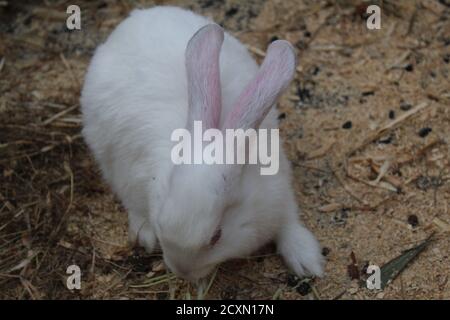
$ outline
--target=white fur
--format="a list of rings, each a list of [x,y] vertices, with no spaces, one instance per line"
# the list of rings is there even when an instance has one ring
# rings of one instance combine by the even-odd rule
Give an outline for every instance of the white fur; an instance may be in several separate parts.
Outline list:
[[[130,241],[137,241],[151,252],[158,242],[162,248],[166,264],[176,273],[191,280],[203,277],[217,264],[228,259],[247,255],[271,240],[276,240],[280,251],[291,268],[300,275],[307,273],[322,275],[323,261],[319,245],[311,233],[299,223],[298,210],[291,185],[291,168],[281,148],[279,173],[273,176],[261,176],[258,165],[241,167],[234,178],[211,166],[174,166],[169,158],[174,143],[169,140],[173,130],[186,127],[188,108],[187,80],[184,54],[189,40],[202,27],[212,22],[189,11],[173,7],[156,7],[151,9],[136,10],[114,30],[105,43],[98,47],[87,72],[81,99],[84,126],[83,134],[99,165],[105,179],[119,197],[128,211]],[[244,88],[258,72],[258,66],[241,43],[226,32],[220,55],[220,76],[222,96],[221,126]],[[277,128],[277,110],[272,108],[261,124],[261,128]],[[205,246],[219,224],[222,229],[222,236],[216,245],[210,248]],[[226,190],[219,188],[227,177],[233,186]]]

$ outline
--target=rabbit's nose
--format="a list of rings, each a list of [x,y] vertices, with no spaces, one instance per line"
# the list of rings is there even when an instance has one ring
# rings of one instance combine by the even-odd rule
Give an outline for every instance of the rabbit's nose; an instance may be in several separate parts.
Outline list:
[[[168,267],[173,272],[180,277],[185,278],[183,279],[188,279],[191,272],[186,266],[178,265],[172,265]]]

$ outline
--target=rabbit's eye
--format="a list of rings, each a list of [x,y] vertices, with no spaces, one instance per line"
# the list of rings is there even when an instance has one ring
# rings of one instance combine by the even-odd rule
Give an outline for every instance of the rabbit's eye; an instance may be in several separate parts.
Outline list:
[[[222,232],[220,228],[218,229],[217,229],[212,238],[211,237],[210,246],[214,246],[218,241],[221,238],[221,234]]]

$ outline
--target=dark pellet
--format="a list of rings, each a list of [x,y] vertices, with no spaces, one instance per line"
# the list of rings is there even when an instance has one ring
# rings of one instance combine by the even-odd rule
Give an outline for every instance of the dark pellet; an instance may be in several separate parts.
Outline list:
[[[309,101],[311,100],[311,94],[309,90],[305,88],[298,88],[298,90],[297,92],[299,97],[302,102]]]
[[[276,36],[271,37],[270,42],[275,42],[273,41],[279,40],[278,36],[274,35]]]
[[[314,66],[313,70],[312,71],[312,75],[314,75],[314,76],[318,74],[320,72],[320,68],[318,66]]]
[[[304,36],[309,38],[310,36],[311,38],[311,32],[307,31],[305,31],[304,34]]]
[[[362,92],[362,96],[371,96],[375,94],[375,92],[373,91],[364,91],[366,92]]]
[[[351,129],[352,127],[352,122],[350,121],[346,121],[342,126],[343,129]]]
[[[281,120],[286,118],[286,113],[282,112],[284,113],[280,113],[278,116],[278,120]]]
[[[413,214],[409,215],[407,220],[410,225],[415,228],[416,227],[419,225],[419,221],[417,216]]]
[[[203,8],[208,8],[214,5],[214,0],[205,0],[207,1],[200,2],[200,6]]]
[[[426,191],[432,186],[431,181],[431,179],[425,176],[419,176],[416,180],[416,187],[421,190]]]
[[[323,247],[322,250],[322,255],[324,256],[328,256],[331,251],[332,250],[327,247]]]
[[[394,110],[390,110],[388,115],[389,117],[389,119],[395,119],[395,111]]]
[[[412,72],[414,70],[414,66],[412,64],[408,64],[405,66],[405,70],[408,72]]]
[[[312,291],[311,286],[306,282],[302,282],[296,289],[296,290],[300,295],[304,296],[308,294]]]
[[[403,111],[407,111],[411,109],[412,107],[412,105],[408,103],[404,102],[401,102],[400,107],[401,110]]]
[[[379,140],[378,143],[381,144],[390,144],[392,142],[393,138],[393,136],[391,135],[388,136]]]
[[[450,54],[446,54],[443,58],[443,60],[447,65],[450,61]]]
[[[225,16],[229,17],[233,16],[238,12],[238,8],[233,7],[231,8],[225,12]]]
[[[298,282],[299,284],[299,279],[296,275],[290,274],[289,274],[286,281],[288,286],[293,287],[297,286]]]
[[[432,130],[432,129],[428,127],[424,127],[419,130],[418,135],[423,138],[427,136]]]

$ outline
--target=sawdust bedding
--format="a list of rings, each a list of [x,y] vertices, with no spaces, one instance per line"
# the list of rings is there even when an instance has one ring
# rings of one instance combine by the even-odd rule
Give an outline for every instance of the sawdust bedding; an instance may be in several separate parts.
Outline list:
[[[449,1],[373,1],[382,5],[382,29],[370,31],[364,26],[364,1],[232,1],[79,1],[82,9],[82,31],[67,32],[65,24],[67,1],[49,1],[42,5],[31,1],[3,1],[0,12],[0,297],[34,299],[114,298],[159,299],[196,297],[196,290],[183,281],[167,275],[160,254],[149,255],[127,245],[127,224],[125,212],[103,182],[80,136],[79,94],[86,68],[95,48],[132,8],[164,4],[180,5],[211,17],[244,42],[259,61],[268,43],[277,38],[287,39],[297,47],[300,62],[295,81],[279,103],[281,131],[287,152],[294,168],[294,185],[305,224],[312,229],[324,246],[323,253],[327,258],[326,275],[323,279],[298,279],[290,274],[270,244],[250,258],[223,263],[215,274],[206,297],[224,299],[382,299],[449,299],[450,232],[449,189],[450,83],[449,79],[450,29]],[[369,264],[382,265],[433,234],[432,243],[382,291],[372,291],[360,286],[358,278]],[[82,290],[69,291],[65,286],[66,267],[75,263],[84,270]]]

